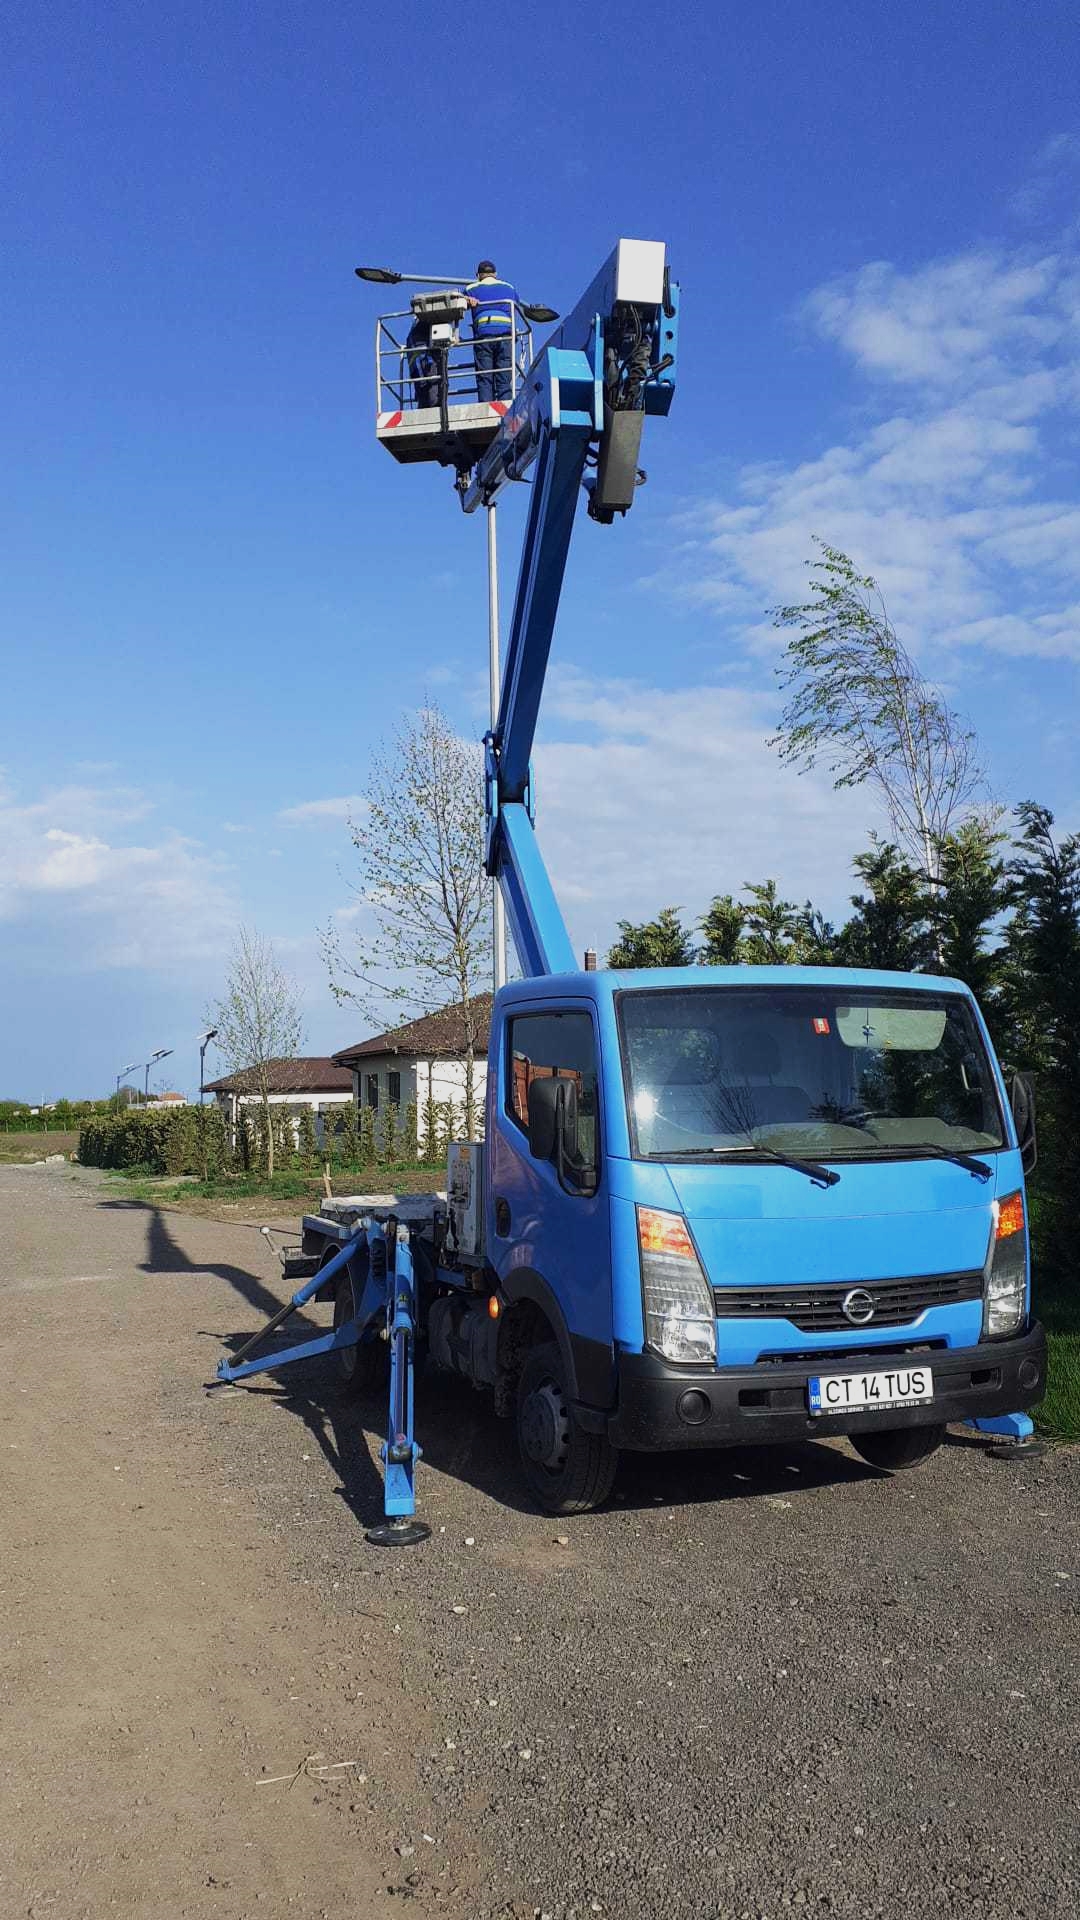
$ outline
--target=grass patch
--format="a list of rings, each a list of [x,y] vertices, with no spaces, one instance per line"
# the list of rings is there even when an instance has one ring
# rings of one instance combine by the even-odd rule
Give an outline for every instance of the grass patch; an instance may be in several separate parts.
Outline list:
[[[0,1132],[0,1164],[21,1164],[44,1159],[53,1154],[71,1155],[78,1146],[78,1131],[46,1131]]]

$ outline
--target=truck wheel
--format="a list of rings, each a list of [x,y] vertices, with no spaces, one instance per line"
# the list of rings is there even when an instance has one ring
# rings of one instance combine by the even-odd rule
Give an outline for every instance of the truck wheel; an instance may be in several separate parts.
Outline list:
[[[848,1435],[850,1442],[858,1454],[871,1465],[886,1471],[895,1471],[916,1466],[939,1449],[946,1433],[945,1425],[929,1426],[866,1432]]]
[[[388,1345],[376,1337],[355,1346],[336,1349],[339,1378],[349,1392],[361,1395],[376,1391],[386,1383],[388,1369]],[[335,1330],[352,1318],[355,1310],[352,1280],[346,1268],[338,1277],[335,1294],[333,1323]]]
[[[520,1457],[526,1480],[542,1508],[550,1514],[569,1515],[586,1512],[601,1504],[611,1490],[618,1462],[618,1452],[603,1435],[586,1432],[573,1416],[560,1349],[553,1341],[531,1349],[526,1358],[518,1382],[516,1421]]]

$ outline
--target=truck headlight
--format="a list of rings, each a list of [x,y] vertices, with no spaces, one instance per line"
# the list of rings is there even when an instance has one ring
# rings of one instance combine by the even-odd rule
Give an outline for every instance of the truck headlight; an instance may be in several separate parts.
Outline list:
[[[683,1216],[638,1205],[637,1214],[646,1343],[666,1360],[710,1365],[716,1362],[716,1335],[713,1299]]]
[[[1022,1192],[1016,1191],[993,1203],[993,1232],[984,1290],[983,1337],[989,1339],[1004,1337],[1017,1331],[1022,1324],[1025,1311],[1027,1260],[1027,1235]]]

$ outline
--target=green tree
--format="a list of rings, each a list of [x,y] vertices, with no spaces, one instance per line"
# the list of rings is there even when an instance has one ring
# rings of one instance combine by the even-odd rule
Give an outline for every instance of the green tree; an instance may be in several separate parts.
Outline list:
[[[699,958],[707,965],[733,965],[741,959],[740,949],[745,921],[744,909],[729,894],[715,895],[697,927],[704,938]]]
[[[743,963],[756,965],[799,964],[804,962],[810,933],[816,916],[808,903],[803,909],[779,897],[776,882],[770,879],[760,883],[745,883],[743,890],[749,899],[744,912],[744,934],[739,944],[739,958]]]
[[[924,876],[904,859],[895,844],[875,841],[869,850],[856,857],[853,864],[867,891],[850,897],[854,912],[835,940],[835,958],[842,965],[904,971],[927,969],[934,961],[934,946],[930,925],[934,908]]]
[[[363,1114],[368,1109],[358,1110],[356,1100],[352,1099],[339,1110],[337,1118],[337,1138],[340,1156],[345,1165],[355,1167],[361,1158],[360,1145],[362,1136]]]
[[[994,941],[995,928],[1008,903],[1010,891],[1006,867],[1000,851],[1009,837],[999,828],[997,812],[989,812],[967,819],[940,846],[939,881],[933,896],[933,923],[938,961],[944,974],[961,979],[975,993],[988,1017],[993,1013],[1001,976],[1001,951]]]
[[[940,847],[983,781],[975,756],[975,737],[921,675],[892,627],[879,587],[872,576],[859,576],[847,554],[819,540],[820,558],[811,563],[812,599],[772,610],[776,626],[791,631],[778,672],[787,700],[774,741],[783,760],[804,772],[823,761],[838,788],[871,785],[884,801],[898,849],[929,878],[937,878]]]
[[[394,1165],[400,1160],[402,1151],[402,1137],[400,1109],[396,1104],[388,1102],[382,1110],[381,1116],[382,1120],[379,1143],[381,1160],[385,1164]]]
[[[1006,987],[1015,1020],[1017,1064],[1035,1071],[1038,1090],[1040,1155],[1037,1182],[1047,1201],[1046,1249],[1051,1265],[1072,1272],[1075,1268],[1075,1199],[1080,1186],[1080,833],[1055,839],[1053,813],[1031,801],[1016,809],[1020,831],[1009,870],[1013,911],[1004,942],[1008,956]]]
[[[619,937],[608,953],[606,965],[610,968],[619,969],[650,967],[677,967],[693,964],[696,956],[691,936],[681,921],[679,909],[665,906],[654,920],[638,924],[626,920],[618,921]]]

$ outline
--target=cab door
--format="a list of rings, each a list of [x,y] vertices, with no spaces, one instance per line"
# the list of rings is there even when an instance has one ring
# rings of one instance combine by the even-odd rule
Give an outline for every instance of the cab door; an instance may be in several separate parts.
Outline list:
[[[532,1293],[542,1305],[544,1288],[553,1294],[572,1341],[581,1397],[601,1406],[609,1402],[613,1360],[610,1216],[603,1163],[597,1027],[592,1003],[542,1004],[506,1010],[490,1111],[492,1127],[489,1164],[488,1255],[512,1297],[524,1292],[530,1298],[530,1278],[541,1283]],[[574,1112],[573,1133],[561,1156],[537,1157],[529,1143],[529,1088],[539,1079],[566,1081],[565,1107]]]

